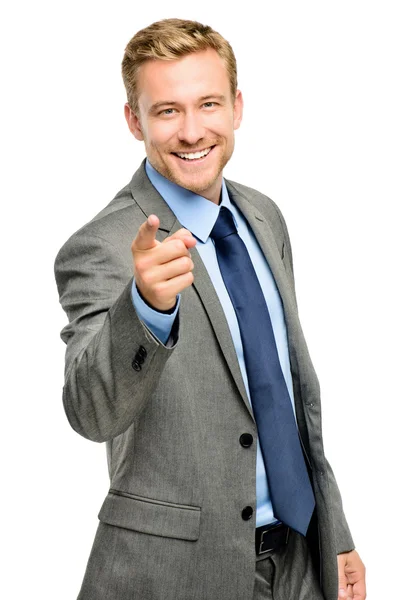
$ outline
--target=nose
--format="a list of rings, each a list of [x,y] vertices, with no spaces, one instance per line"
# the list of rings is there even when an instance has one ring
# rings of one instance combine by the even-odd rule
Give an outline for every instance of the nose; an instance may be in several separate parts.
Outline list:
[[[201,139],[205,136],[205,130],[204,126],[202,122],[201,115],[194,113],[185,113],[182,118],[181,126],[178,133],[178,137],[180,141],[185,142],[190,145],[194,145]]]

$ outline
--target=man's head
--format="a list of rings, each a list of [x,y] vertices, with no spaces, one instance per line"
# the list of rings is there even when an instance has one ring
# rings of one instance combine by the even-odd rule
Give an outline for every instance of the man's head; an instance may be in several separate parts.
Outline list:
[[[158,171],[173,182],[217,202],[222,180],[222,170],[232,155],[234,144],[234,130],[239,127],[242,114],[242,97],[237,88],[236,62],[231,46],[222,36],[208,27],[196,22],[176,19],[168,19],[153,24],[137,33],[127,45],[122,65],[122,72],[129,102],[125,106],[125,115],[130,129],[136,138],[144,141],[149,160]],[[198,158],[189,155],[203,150],[210,153]]]

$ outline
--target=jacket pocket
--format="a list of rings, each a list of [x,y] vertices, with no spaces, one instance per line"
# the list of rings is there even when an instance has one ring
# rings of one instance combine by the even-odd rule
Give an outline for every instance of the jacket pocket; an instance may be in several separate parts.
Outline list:
[[[104,523],[152,535],[194,541],[199,538],[201,509],[199,507],[171,503],[134,495],[129,493],[111,489],[105,499],[98,516],[99,520]]]

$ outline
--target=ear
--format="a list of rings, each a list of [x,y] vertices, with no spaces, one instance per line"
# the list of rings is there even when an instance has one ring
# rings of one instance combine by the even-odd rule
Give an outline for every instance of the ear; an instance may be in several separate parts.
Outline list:
[[[243,99],[241,91],[237,90],[236,92],[236,96],[234,104],[234,130],[238,129],[240,126],[242,120],[243,110]]]
[[[124,107],[124,112],[127,123],[129,128],[131,132],[137,140],[142,141],[144,140],[144,138],[138,116],[133,112],[129,104],[127,102]]]

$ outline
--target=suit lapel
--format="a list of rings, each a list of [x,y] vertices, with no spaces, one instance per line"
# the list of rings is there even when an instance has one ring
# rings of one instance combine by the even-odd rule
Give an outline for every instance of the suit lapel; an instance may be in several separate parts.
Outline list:
[[[288,328],[293,329],[296,319],[296,310],[294,298],[282,259],[280,250],[277,245],[275,237],[267,220],[260,212],[246,197],[241,194],[226,180],[227,187],[230,197],[245,217],[251,228],[269,265],[279,292],[283,305],[286,322]]]
[[[250,414],[254,418],[241,373],[239,364],[229,328],[223,309],[211,280],[202,260],[196,248],[192,248],[191,254],[194,265],[194,281],[193,285],[200,298],[207,313],[223,354],[230,370],[239,392]],[[171,231],[171,235],[183,226],[177,220]]]
[[[239,364],[227,321],[224,312],[204,264],[197,250],[193,248],[191,253],[194,264],[194,276],[195,280],[193,285],[201,300],[209,318],[222,352],[241,396],[252,418],[254,418],[251,407],[242,378]],[[174,233],[183,227],[162,197],[151,183],[146,174],[143,161],[142,165],[134,175],[130,184],[132,195],[146,217],[154,213],[160,218],[160,230],[166,233],[157,236],[161,240],[165,238],[165,234],[169,235]]]
[[[319,391],[317,378],[314,371],[300,323],[297,310],[295,296],[281,257],[281,250],[277,245],[274,235],[268,221],[252,203],[242,194],[237,191],[230,182],[226,181],[230,197],[244,215],[253,231],[270,267],[282,301],[287,331],[290,362],[293,381],[295,389],[299,386],[300,395],[295,393],[296,413],[299,425],[303,431],[304,418],[303,413],[302,398],[318,398]]]
[[[160,220],[160,230],[169,234],[174,225],[177,220],[175,215],[161,196],[151,183],[145,171],[145,159],[139,168],[135,173],[130,183],[130,189],[134,199],[146,217],[152,214],[156,214]],[[162,240],[166,236],[160,236]]]

